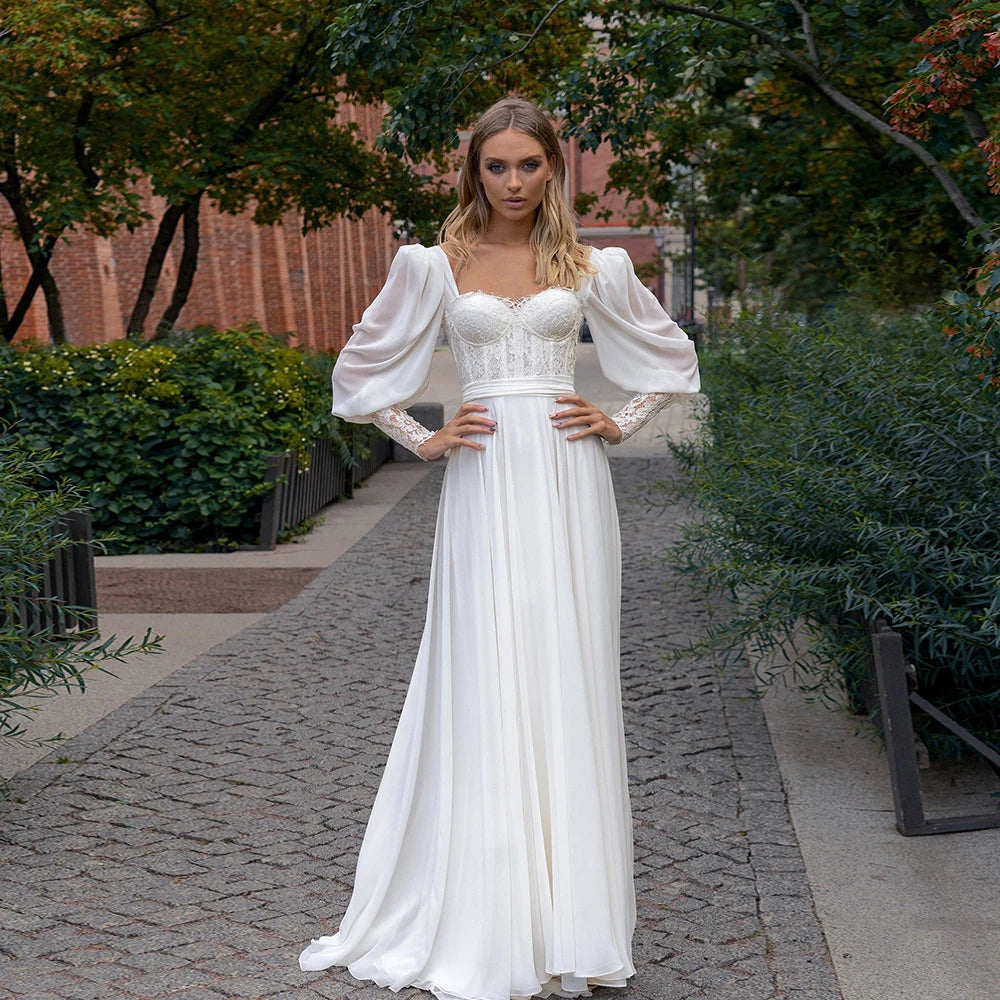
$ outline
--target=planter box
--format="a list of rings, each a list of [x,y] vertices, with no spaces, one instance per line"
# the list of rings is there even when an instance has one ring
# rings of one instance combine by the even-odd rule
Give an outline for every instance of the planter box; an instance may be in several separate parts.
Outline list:
[[[24,595],[15,607],[14,622],[25,630],[36,633],[45,631],[54,636],[62,636],[73,632],[97,630],[96,589],[91,517],[89,512],[76,511],[64,514],[53,528],[55,532],[66,537],[71,543],[59,549],[42,568],[42,579],[35,591]]]

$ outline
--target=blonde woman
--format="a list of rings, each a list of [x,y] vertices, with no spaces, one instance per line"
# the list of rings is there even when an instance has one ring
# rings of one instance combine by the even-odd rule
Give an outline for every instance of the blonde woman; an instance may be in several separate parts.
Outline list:
[[[617,514],[605,448],[622,442],[673,398],[699,388],[694,346],[636,277],[625,251],[581,246],[564,192],[565,164],[554,129],[539,108],[510,98],[491,107],[475,125],[459,183],[459,203],[440,231],[439,246],[400,248],[383,289],[367,310],[335,366],[333,411],[348,420],[373,422],[426,460],[449,454],[439,508],[424,632],[412,678],[359,856],[352,898],[337,934],[312,941],[299,960],[304,971],[345,964],[353,976],[396,990],[415,985],[443,1000],[502,1000],[540,996],[584,996],[595,986],[622,987],[633,973],[631,941],[635,924],[631,825],[619,681],[620,546]],[[461,377],[464,403],[441,430],[431,433],[402,409],[424,389],[440,329],[445,331]],[[638,395],[611,417],[574,392],[575,343],[586,317],[605,376]]]

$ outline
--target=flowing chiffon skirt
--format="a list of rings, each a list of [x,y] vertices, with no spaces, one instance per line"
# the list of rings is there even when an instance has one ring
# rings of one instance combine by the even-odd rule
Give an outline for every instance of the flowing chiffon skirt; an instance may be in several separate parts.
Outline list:
[[[454,448],[446,469],[436,528],[425,629],[402,712],[359,855],[352,898],[337,934],[312,941],[299,958],[304,971],[345,964],[353,976],[396,990],[415,985],[443,1000],[509,1000],[513,997],[586,995],[592,985],[622,986],[632,973],[631,940],[635,924],[631,828],[619,679],[620,544],[616,506],[604,447],[596,437],[567,442],[568,430],[553,430],[554,396],[526,395],[480,399],[499,426],[482,451]]]

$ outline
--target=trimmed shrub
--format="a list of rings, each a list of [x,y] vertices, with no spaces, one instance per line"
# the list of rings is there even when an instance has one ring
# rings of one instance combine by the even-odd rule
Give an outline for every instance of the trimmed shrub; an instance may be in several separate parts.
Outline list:
[[[867,673],[868,621],[881,615],[902,632],[923,693],[983,739],[1000,745],[1000,456],[998,396],[974,388],[932,317],[881,319],[846,310],[815,326],[768,314],[745,317],[726,342],[703,356],[705,387],[710,399],[699,442],[674,449],[695,487],[703,516],[682,545],[683,557],[709,588],[728,588],[738,596],[733,617],[713,630],[712,645],[733,649],[748,641],[767,650],[780,649],[803,622],[814,646],[816,667],[790,664],[801,686],[820,693],[844,682],[855,694]],[[924,740],[936,756],[960,755],[960,742],[918,719]]]
[[[331,356],[289,347],[285,342],[252,325],[225,332],[204,328],[163,341],[121,340],[102,345],[52,347],[32,344],[0,348],[0,416],[29,447],[58,453],[47,471],[78,486],[93,514],[95,533],[112,535],[111,552],[222,549],[255,542],[259,499],[266,491],[264,456],[295,448],[301,452],[314,440],[330,437],[345,453],[357,433],[329,414]]]

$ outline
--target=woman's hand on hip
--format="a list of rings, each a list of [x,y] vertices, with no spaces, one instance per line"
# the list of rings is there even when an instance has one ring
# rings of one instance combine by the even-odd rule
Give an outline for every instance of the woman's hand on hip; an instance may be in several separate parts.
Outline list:
[[[616,423],[599,408],[576,394],[556,398],[556,403],[571,404],[570,408],[561,410],[550,415],[554,427],[562,428],[579,427],[584,429],[568,435],[567,440],[577,440],[594,434],[613,444],[618,444],[622,439],[623,433]]]
[[[468,437],[474,434],[493,434],[497,423],[483,414],[487,413],[487,407],[474,403],[464,403],[460,407],[454,417],[418,447],[418,453],[423,459],[432,460],[438,458],[453,447],[467,447],[484,451],[485,445]]]

